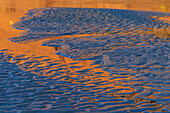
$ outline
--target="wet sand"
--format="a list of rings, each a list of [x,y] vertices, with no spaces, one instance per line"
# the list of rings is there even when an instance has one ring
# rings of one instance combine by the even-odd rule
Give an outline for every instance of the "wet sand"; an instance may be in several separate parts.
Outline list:
[[[55,49],[41,46],[41,41],[39,42],[35,42],[28,44],[24,45],[20,44],[17,44],[6,39],[13,37],[18,36],[20,32],[21,34],[23,31],[12,28],[11,25],[20,20],[18,19],[22,17],[23,17],[26,12],[30,9],[44,7],[70,7],[91,8],[106,8],[121,9],[136,10],[157,11],[166,12],[170,12],[170,4],[168,0],[141,0],[143,1],[135,0],[118,0],[120,1],[112,0],[93,0],[95,1],[87,0],[80,0],[82,1],[76,0],[71,1],[69,0],[42,0],[44,1],[38,0],[24,0],[26,1],[20,0],[14,0],[16,1],[10,0],[1,0],[0,3],[0,35],[1,33],[0,40],[0,47],[6,49],[13,50],[16,55],[25,53],[26,51],[30,51],[30,54],[35,54],[45,56],[43,55],[47,55],[51,58],[56,58],[55,51]],[[66,62],[71,60],[69,59],[70,60],[66,60]],[[63,37],[59,37],[57,38],[61,38]]]
[[[78,63],[73,66],[80,66],[80,68],[75,68],[74,70],[68,66],[67,67],[68,70],[63,71],[66,73],[69,69],[73,73],[78,72],[78,74],[81,74],[81,70],[86,70],[90,69],[92,74],[99,73],[103,73],[95,76],[86,75],[82,76],[85,77],[79,80],[85,81],[86,86],[92,87],[91,82],[102,81],[107,81],[115,84],[103,84],[95,87],[98,89],[93,89],[104,93],[108,92],[112,89],[113,90],[117,89],[119,94],[115,95],[114,93],[108,93],[106,94],[114,96],[118,99],[130,99],[134,94],[135,96],[135,91],[141,90],[143,89],[134,89],[129,86],[125,83],[119,84],[119,80],[128,80],[132,78],[131,76],[125,75],[119,78],[119,75],[114,74],[115,78],[110,80],[110,73],[104,70],[98,65],[92,65],[93,61],[88,60],[82,61],[77,61],[67,57],[60,56],[55,54],[57,48],[52,47],[42,46],[43,41],[51,40],[56,39],[62,39],[67,37],[71,38],[85,36],[89,35],[78,35],[68,36],[70,35],[64,36],[54,37],[51,39],[46,39],[28,43],[26,44],[18,44],[7,39],[18,36],[24,31],[13,29],[11,25],[20,20],[19,18],[23,17],[26,12],[30,9],[38,8],[43,7],[68,7],[91,8],[103,8],[137,10],[141,10],[161,12],[170,12],[170,5],[169,0],[144,0],[141,2],[138,0],[119,0],[119,2],[115,0],[93,0],[95,1],[89,0],[77,0],[72,1],[68,0],[43,0],[45,1],[39,0],[24,0],[26,1],[20,0],[5,0],[0,2],[0,42],[0,49],[7,49],[10,51],[5,52],[6,54],[10,53],[16,60],[12,61],[13,60],[5,59],[9,62],[13,63],[12,68],[16,64],[23,70],[16,73],[20,73],[23,71],[28,71],[33,72],[31,73],[26,73],[31,75],[33,81],[35,76],[31,74],[34,73],[34,74],[52,77],[53,79],[57,79],[58,76],[56,76],[52,73],[48,73],[49,69],[46,69],[43,74],[35,71],[34,63],[29,67],[34,67],[29,69],[25,68],[25,64],[24,63],[28,60],[23,60],[22,56],[18,63],[17,56],[22,54],[27,55],[23,57],[25,58],[32,57],[30,58],[36,58],[32,60],[33,62],[40,61],[47,59],[51,59],[50,63],[56,61],[61,65],[53,68],[54,69],[58,69],[63,65],[73,65],[70,63]],[[70,75],[72,83],[69,87],[73,86],[77,81],[73,79],[75,79],[79,75]],[[44,67],[50,64],[47,60],[42,63],[38,63],[38,67]],[[47,79],[45,80],[42,79],[43,87],[50,86],[46,82],[50,83],[52,81]],[[153,99],[153,102],[149,102],[154,104],[154,99],[156,98],[154,94],[151,94],[147,97]],[[82,98],[86,98],[89,102],[93,102],[92,97],[92,99],[88,98],[82,96]],[[144,100],[136,98],[135,102],[137,103]],[[131,93],[123,97],[120,93]],[[164,20],[169,21],[166,17],[162,18],[159,18]],[[120,71],[133,71],[131,70],[123,69]],[[157,111],[163,111],[160,105],[160,109],[157,109]],[[9,69],[7,68],[11,65],[6,65],[5,69]],[[59,97],[51,96],[51,98],[61,98]],[[34,57],[38,57],[41,56],[42,58],[39,59]],[[45,109],[51,106],[46,105]],[[159,103],[154,105],[159,107]],[[151,32],[156,31],[153,29],[151,29]],[[67,79],[68,74],[64,75]],[[36,84],[39,83],[37,78]],[[83,85],[84,90],[87,88]],[[16,79],[14,75],[12,79]],[[55,84],[50,85],[55,87]],[[30,106],[33,108],[35,105]],[[113,88],[107,88],[111,86]],[[101,90],[105,88],[105,91]],[[77,108],[81,107],[77,105]],[[62,80],[65,79],[63,76]],[[20,81],[19,77],[17,80]],[[43,58],[42,56],[47,56]],[[38,90],[36,86],[34,87]],[[106,107],[102,109],[107,109]],[[90,83],[87,81],[90,80]],[[147,89],[147,86],[144,87]],[[25,63],[28,64],[30,63]],[[1,66],[2,67],[5,65]],[[12,72],[13,74],[13,69]],[[68,81],[70,80],[65,80]],[[118,90],[121,89],[123,90]],[[133,106],[128,106],[131,107]]]

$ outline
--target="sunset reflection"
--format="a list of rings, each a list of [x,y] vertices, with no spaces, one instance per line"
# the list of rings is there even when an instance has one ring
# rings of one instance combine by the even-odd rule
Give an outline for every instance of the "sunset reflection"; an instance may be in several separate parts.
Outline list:
[[[169,0],[83,0],[1,0],[0,1],[0,64],[1,76],[0,83],[2,83],[2,97],[2,103],[8,101],[11,111],[16,108],[16,111],[23,112],[19,109],[28,109],[28,111],[55,110],[60,110],[55,112],[60,112],[64,110],[72,110],[74,112],[80,111],[93,112],[93,111],[106,112],[160,112],[168,111],[168,105],[167,101],[169,97],[168,92],[168,76],[169,70],[167,52],[169,47],[170,29],[168,25],[170,22],[169,16],[164,16],[163,13],[170,14],[170,5]],[[136,20],[129,20],[130,15],[124,18],[119,18],[117,11],[113,20],[118,20],[113,27],[112,23],[101,27],[102,28],[102,33],[98,32],[87,33],[67,32],[57,36],[47,37],[38,40],[31,39],[25,40],[29,42],[18,42],[18,43],[8,40],[14,37],[18,37],[21,35],[26,36],[34,32],[34,30],[30,33],[30,29],[23,30],[15,29],[12,27],[16,22],[21,21],[20,18],[24,17],[29,9],[39,10],[36,16],[42,16],[40,11],[47,11],[52,10],[48,7],[86,8],[117,9],[123,9],[123,12],[133,10],[139,10],[136,14],[140,12],[139,17],[147,17],[144,25],[139,24],[141,22],[141,18],[135,18]],[[68,29],[73,29],[79,26],[79,31],[83,31],[95,28],[97,26],[85,26],[81,27],[78,22],[78,26],[70,25]],[[163,12],[161,17],[142,13],[141,11]],[[150,21],[159,22],[161,29],[159,25],[153,24],[148,27],[150,20],[147,21],[147,18],[154,19]],[[5,106],[8,106],[7,102],[4,106],[0,105],[0,111],[6,111]],[[77,50],[77,46],[86,47],[81,50]],[[37,29],[35,29],[36,34],[42,33],[44,36],[43,32],[36,32]],[[49,30],[47,34],[55,33]],[[37,8],[48,8],[43,10]],[[132,23],[137,20],[136,24]],[[106,18],[102,16],[98,18]],[[44,25],[48,25],[44,21]],[[124,26],[128,23],[128,27]],[[10,99],[6,99],[9,95]],[[59,10],[54,8],[54,11]]]

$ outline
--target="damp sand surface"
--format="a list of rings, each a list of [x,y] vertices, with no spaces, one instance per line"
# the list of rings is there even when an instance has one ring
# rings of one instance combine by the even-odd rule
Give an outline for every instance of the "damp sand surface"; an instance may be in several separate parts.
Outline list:
[[[1,43],[0,60],[0,76],[1,90],[0,112],[19,112],[23,113],[30,112],[80,112],[169,112],[169,55],[170,44],[169,41],[169,23],[167,19],[170,13],[141,11],[106,9],[66,8],[37,8],[28,11],[26,15],[17,22],[9,21],[15,29],[9,28],[10,33],[3,35],[7,39],[2,39]],[[9,46],[4,46],[6,42]],[[21,29],[26,31],[20,31]]]

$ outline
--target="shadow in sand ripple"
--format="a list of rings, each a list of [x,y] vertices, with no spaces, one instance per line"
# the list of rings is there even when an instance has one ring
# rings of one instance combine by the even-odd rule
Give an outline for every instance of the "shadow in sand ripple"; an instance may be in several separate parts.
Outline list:
[[[156,18],[152,18],[152,16],[167,16],[170,14],[166,13],[151,12],[141,11],[132,11],[124,10],[112,9],[108,9],[76,8],[42,8],[40,9],[34,9],[30,10],[27,14],[27,16],[23,17],[20,21],[14,24],[13,27],[17,29],[26,30],[25,32],[20,35],[22,36],[12,38],[9,40],[16,42],[28,42],[32,40],[37,40],[39,39],[53,37],[63,35],[84,34],[92,34],[96,33],[98,34],[109,33],[113,34],[118,33],[124,30],[129,30],[130,28],[134,29],[136,28],[147,27],[152,28],[156,26],[157,28],[161,28],[163,25],[167,26],[169,25],[159,20]]]
[[[0,83],[2,84],[0,87],[0,98],[4,99],[0,104],[0,111],[21,111],[25,112],[29,111],[34,112],[78,112],[76,111],[96,112],[152,112],[156,111],[161,112],[165,111],[168,112],[169,94],[168,84],[169,84],[169,55],[170,44],[168,35],[160,36],[154,33],[150,33],[148,29],[160,29],[166,26],[165,29],[169,29],[169,24],[153,17],[154,16],[169,16],[169,14],[165,13],[138,11],[133,11],[109,9],[97,9],[65,8],[43,8],[30,10],[27,14],[27,16],[22,18],[21,21],[13,25],[16,29],[23,29],[27,31],[20,36],[9,39],[15,42],[28,42],[61,35],[71,35],[74,37],[68,38],[63,38],[59,39],[51,38],[50,41],[46,41],[41,45],[54,47],[58,55],[69,57],[76,61],[74,61],[67,63],[64,61],[65,57],[63,57],[58,60],[49,59],[47,56],[29,56],[24,55],[16,56],[10,55],[8,50],[2,50],[0,53],[0,69],[2,70],[0,73]],[[92,35],[76,36],[72,34],[94,34]]]
[[[27,71],[22,69],[22,64],[24,67],[26,63],[20,63],[22,62],[33,63],[39,61],[39,63],[48,61],[37,60],[37,58],[44,58],[42,57],[36,57],[24,58],[23,59],[24,55],[13,57],[6,52],[1,52],[0,69],[1,67],[1,77],[0,82],[2,83],[0,87],[1,91],[1,99],[3,99],[0,104],[0,111],[14,111],[33,112],[33,111],[37,112],[41,111],[42,112],[48,111],[50,112],[55,111],[59,112],[61,111],[65,112],[88,111],[99,111],[97,112],[108,111],[118,112],[131,110],[144,111],[147,109],[147,111],[151,111],[159,109],[161,106],[163,107],[165,101],[162,96],[163,92],[165,96],[165,90],[161,90],[153,88],[149,88],[149,85],[141,85],[144,86],[140,88],[139,82],[135,85],[136,79],[135,81],[131,80],[131,76],[127,75],[124,75],[121,77],[115,74],[109,75],[104,75],[101,73],[95,74],[92,69],[86,69],[86,71],[74,71],[65,76],[65,73],[55,74],[56,77],[51,78],[50,75],[46,76],[38,75],[35,73],[31,73]],[[61,64],[56,62],[57,65],[52,65],[51,62],[47,65],[51,66],[62,67]],[[27,68],[33,66],[35,65],[27,65]],[[157,98],[158,90],[160,95]],[[138,106],[140,106],[144,109],[139,109]],[[40,73],[44,71],[45,70],[39,70]],[[18,62],[14,62],[16,57],[17,61]],[[71,65],[75,65],[73,62]],[[74,68],[80,68],[75,66]],[[157,106],[156,108],[151,106]],[[32,61],[28,60],[35,59]],[[139,97],[141,99],[139,102]]]

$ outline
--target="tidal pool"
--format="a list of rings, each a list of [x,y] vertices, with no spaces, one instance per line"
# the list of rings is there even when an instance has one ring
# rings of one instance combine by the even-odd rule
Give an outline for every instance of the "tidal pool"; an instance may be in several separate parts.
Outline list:
[[[21,20],[13,24],[13,28],[26,31],[20,34],[20,36],[11,37],[9,40],[19,44],[37,43],[37,47],[41,46],[53,48],[54,52],[59,59],[53,59],[48,57],[50,53],[46,55],[27,55],[29,51],[23,54],[15,55],[8,49],[2,49],[0,52],[0,84],[0,112],[22,112],[20,113],[34,112],[40,113],[49,112],[104,112],[169,112],[169,73],[170,56],[169,27],[169,22],[161,20],[160,18],[169,17],[170,13],[144,11],[140,11],[113,9],[74,8],[73,8],[38,8],[29,10],[25,17],[21,18]],[[64,59],[68,59],[67,63]]]

